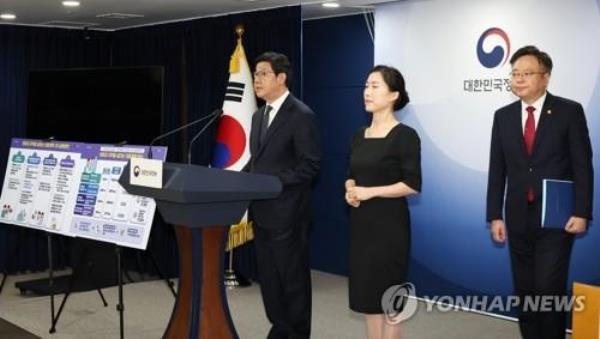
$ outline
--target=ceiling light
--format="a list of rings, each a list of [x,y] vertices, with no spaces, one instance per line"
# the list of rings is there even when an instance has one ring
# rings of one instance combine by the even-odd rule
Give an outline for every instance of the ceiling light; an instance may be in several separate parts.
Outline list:
[[[7,20],[12,20],[16,19],[16,15],[15,15],[11,13],[3,13],[1,14],[0,15],[0,19]]]
[[[331,8],[336,8],[340,7],[340,4],[336,2],[324,2],[326,3],[322,3],[322,7]]]
[[[62,1],[62,5],[66,7],[77,7],[81,4],[80,3],[79,1],[68,0],[66,1]]]

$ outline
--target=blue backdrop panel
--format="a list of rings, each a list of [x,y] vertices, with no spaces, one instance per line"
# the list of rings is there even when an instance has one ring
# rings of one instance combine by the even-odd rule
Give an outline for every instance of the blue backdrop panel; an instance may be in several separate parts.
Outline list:
[[[303,27],[303,87],[304,101],[317,113],[323,150],[320,178],[314,191],[314,219],[311,237],[311,264],[313,268],[333,273],[348,274],[348,211],[344,199],[344,183],[347,171],[350,140],[353,133],[368,120],[363,108],[362,93],[367,71],[373,66],[373,46],[363,15],[305,21]]]

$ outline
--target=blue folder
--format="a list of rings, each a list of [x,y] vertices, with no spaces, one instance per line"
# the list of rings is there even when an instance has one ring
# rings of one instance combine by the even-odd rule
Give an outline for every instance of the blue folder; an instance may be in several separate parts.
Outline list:
[[[542,218],[542,228],[556,228],[563,229],[569,219],[573,215],[574,209],[574,198],[573,181],[563,180],[543,179],[543,185]]]

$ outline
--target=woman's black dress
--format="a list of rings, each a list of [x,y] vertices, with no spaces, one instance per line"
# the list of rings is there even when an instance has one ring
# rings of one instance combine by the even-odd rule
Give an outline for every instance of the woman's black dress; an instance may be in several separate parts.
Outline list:
[[[362,202],[358,208],[351,207],[349,294],[350,308],[355,311],[368,314],[382,314],[381,299],[385,290],[391,286],[406,282],[410,245],[410,217],[406,198],[374,198]],[[350,178],[356,180],[356,185],[365,187],[389,185],[399,182],[403,182],[414,190],[421,191],[420,140],[416,132],[406,125],[398,124],[384,138],[364,138],[364,127],[354,135],[351,147],[350,170]]]

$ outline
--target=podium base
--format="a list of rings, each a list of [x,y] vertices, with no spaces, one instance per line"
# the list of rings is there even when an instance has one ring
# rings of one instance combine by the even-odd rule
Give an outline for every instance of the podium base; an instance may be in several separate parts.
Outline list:
[[[251,286],[251,282],[247,279],[241,275],[237,275],[233,269],[226,269],[224,275],[224,285],[229,289],[233,289],[239,287],[246,287]]]

